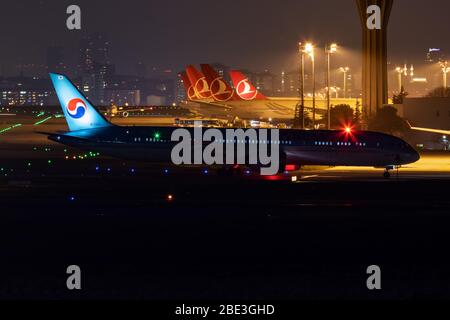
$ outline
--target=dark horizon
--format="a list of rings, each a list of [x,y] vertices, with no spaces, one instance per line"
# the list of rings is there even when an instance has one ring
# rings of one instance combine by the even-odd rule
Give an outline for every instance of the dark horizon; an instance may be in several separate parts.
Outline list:
[[[98,32],[106,33],[111,39],[111,59],[121,74],[133,74],[137,63],[142,61],[149,69],[156,68],[178,70],[189,64],[221,62],[234,67],[262,71],[266,69],[276,71],[296,69],[296,54],[298,40],[312,39],[321,51],[326,42],[336,41],[352,56],[343,59],[352,61],[356,66],[360,64],[358,57],[361,44],[361,28],[354,1],[337,2],[328,0],[316,1],[284,1],[282,5],[274,7],[270,1],[245,0],[237,6],[209,6],[209,1],[197,0],[188,3],[133,0],[111,4],[104,1],[90,2],[83,0],[77,2],[82,11],[82,31],[68,31],[65,25],[67,6],[73,3],[66,1],[48,1],[43,0],[33,3],[18,1],[4,4],[0,17],[3,27],[0,32],[3,43],[0,58],[3,75],[16,75],[20,70],[17,66],[23,64],[45,64],[47,47],[56,45],[65,47],[65,55],[69,65],[76,64],[79,42],[82,36]],[[445,52],[450,52],[450,47],[436,30],[449,30],[450,21],[444,18],[450,6],[447,1],[437,0],[428,1],[426,6],[420,3],[403,0],[396,0],[394,6],[389,27],[389,58],[396,63],[424,60],[426,50],[431,47],[439,47]]]

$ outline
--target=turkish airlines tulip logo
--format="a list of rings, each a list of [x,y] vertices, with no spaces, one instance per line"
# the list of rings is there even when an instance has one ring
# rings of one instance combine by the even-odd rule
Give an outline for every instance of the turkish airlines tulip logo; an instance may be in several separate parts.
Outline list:
[[[206,99],[211,97],[211,92],[205,77],[201,77],[203,78],[198,79],[195,85],[194,89],[196,94],[198,98],[202,99]]]
[[[245,79],[240,81],[236,87],[236,92],[239,96],[241,98],[245,100],[254,100],[259,92],[249,83],[248,79]]]
[[[193,86],[190,86],[187,91],[189,101],[190,100],[195,100],[196,98],[196,94],[195,90]]]
[[[227,87],[227,85],[222,77],[221,77],[214,79],[211,83],[210,89],[212,97],[216,100],[225,102],[231,99],[233,95],[233,91],[229,90]]]

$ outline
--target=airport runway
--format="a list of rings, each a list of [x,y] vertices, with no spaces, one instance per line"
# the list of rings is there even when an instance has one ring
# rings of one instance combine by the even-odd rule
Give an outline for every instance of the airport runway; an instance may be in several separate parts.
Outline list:
[[[56,119],[54,118],[39,125],[32,125],[36,122],[36,118],[28,117],[13,118],[15,119],[4,119],[0,126],[0,130],[15,124],[21,124],[21,126],[0,134],[0,148],[3,158],[13,158],[19,155],[19,158],[40,157],[39,153],[34,152],[28,153],[29,149],[38,149],[43,147],[61,151],[65,148],[48,140],[46,136],[36,132],[55,132],[67,130],[65,120],[61,118]],[[423,178],[434,179],[446,179],[450,177],[450,153],[442,152],[422,152],[420,161],[414,164],[402,167],[399,171],[398,178],[409,179],[419,179]],[[382,175],[383,169],[350,167],[316,168],[308,167],[295,174],[302,180],[321,181],[321,180],[375,178]],[[112,122],[118,125],[126,126],[141,125],[152,125],[159,126],[172,125],[174,120],[170,117],[135,117],[133,118],[113,118]],[[397,173],[394,169],[392,173],[393,178],[397,178]]]
[[[32,133],[36,126],[25,124],[0,135],[0,261],[0,297],[25,299],[58,298],[128,299],[133,298],[162,299],[361,299],[450,298],[450,284],[448,250],[450,225],[448,188],[450,177],[450,155],[443,153],[424,153],[421,161],[399,171],[399,175],[387,180],[382,177],[382,169],[360,168],[307,168],[295,173],[300,179],[292,183],[290,175],[264,178],[252,174],[226,177],[204,168],[173,168],[111,159],[66,148],[49,142],[45,137]],[[65,267],[77,263],[83,270],[84,288],[81,293],[67,292]],[[381,265],[383,273],[383,292],[375,293],[366,290],[366,267],[373,264]],[[60,130],[63,124],[58,121],[37,126],[40,131]]]

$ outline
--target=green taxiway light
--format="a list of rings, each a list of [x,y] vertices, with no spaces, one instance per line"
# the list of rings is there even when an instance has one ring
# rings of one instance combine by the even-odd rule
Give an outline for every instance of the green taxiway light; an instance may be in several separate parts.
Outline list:
[[[39,121],[35,123],[34,122],[34,126],[40,125],[41,124],[53,118],[51,117],[53,116],[50,116],[46,118]]]
[[[16,128],[22,126],[22,124],[16,124],[14,125],[0,130],[0,134],[1,134]]]

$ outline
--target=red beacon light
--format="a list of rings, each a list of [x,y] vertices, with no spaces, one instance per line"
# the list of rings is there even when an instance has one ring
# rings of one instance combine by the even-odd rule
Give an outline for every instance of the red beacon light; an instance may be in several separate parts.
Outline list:
[[[297,166],[293,164],[289,164],[285,165],[285,171],[290,172],[296,171],[297,170]]]
[[[345,127],[345,132],[348,134],[352,133],[352,128],[350,127]]]

